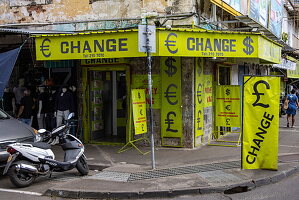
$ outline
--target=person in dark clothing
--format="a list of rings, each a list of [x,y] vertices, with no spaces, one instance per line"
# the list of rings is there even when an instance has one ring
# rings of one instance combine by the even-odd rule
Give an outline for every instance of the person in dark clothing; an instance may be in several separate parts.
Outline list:
[[[24,91],[24,95],[20,102],[20,107],[17,116],[18,119],[23,122],[31,126],[32,121],[31,117],[33,113],[34,105],[35,107],[33,99],[30,95],[30,90],[25,89],[27,90]]]
[[[69,91],[68,90],[66,86],[65,86],[63,87],[62,87],[61,91],[57,93],[55,105],[56,115],[56,126],[58,127],[62,124],[63,120],[66,120],[69,114],[69,113],[74,112],[74,105],[72,93]]]
[[[56,88],[52,87],[49,90],[47,104],[48,105],[45,109],[46,123],[46,130],[53,130],[56,126],[56,117],[54,115],[55,111],[56,112],[55,108],[57,92],[56,93]]]
[[[2,102],[0,102],[0,107],[5,111],[12,116],[14,116],[15,112],[15,99],[14,92],[13,94],[7,86],[4,90],[4,92]]]
[[[46,128],[45,120],[45,116],[48,105],[48,95],[46,91],[44,86],[41,85],[37,87],[39,92],[38,97],[38,106],[37,115],[38,125],[39,129]]]

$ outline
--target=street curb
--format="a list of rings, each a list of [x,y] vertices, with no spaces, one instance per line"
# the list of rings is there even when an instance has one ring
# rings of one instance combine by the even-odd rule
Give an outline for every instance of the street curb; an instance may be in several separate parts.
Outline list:
[[[179,196],[184,195],[195,195],[216,193],[220,193],[231,194],[236,193],[245,192],[254,188],[278,182],[298,172],[299,172],[299,166],[296,166],[284,171],[282,171],[272,176],[265,177],[260,179],[246,180],[243,182],[235,183],[230,185],[205,187],[191,187],[187,188],[175,189],[162,190],[148,191],[90,191],[81,191],[65,190],[63,189],[59,190],[53,189],[49,189],[42,195],[46,196],[57,197],[78,199],[83,198],[87,199],[112,198],[124,199],[137,198],[141,199],[144,198],[162,198]],[[105,166],[94,165],[90,165],[93,167],[103,167]]]
[[[90,170],[96,170],[101,171],[106,168],[111,167],[111,165],[99,164],[101,165],[97,164],[88,164]]]

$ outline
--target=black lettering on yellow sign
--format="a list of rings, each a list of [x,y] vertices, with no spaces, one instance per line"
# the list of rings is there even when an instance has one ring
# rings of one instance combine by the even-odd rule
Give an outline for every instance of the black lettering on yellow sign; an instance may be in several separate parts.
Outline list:
[[[174,54],[178,52],[178,48],[176,46],[176,42],[177,34],[173,33],[170,33],[167,37],[165,41],[165,45],[170,53]]]
[[[128,45],[127,43],[128,39],[126,38],[121,38],[117,39],[110,39],[104,40],[106,39],[89,41],[88,40],[84,41],[64,41],[60,43],[60,49],[61,53],[65,54],[74,53],[89,53],[106,52],[127,51],[128,51]]]
[[[175,118],[176,117],[176,113],[172,111],[170,112],[168,112],[167,117],[165,120],[165,124],[169,125],[168,126],[166,130],[166,131],[173,132],[178,132],[178,130],[173,129],[172,130],[171,125],[174,124],[174,119],[171,119],[170,117],[172,114]]]
[[[256,95],[256,101],[252,104],[255,108],[255,106],[259,106],[264,108],[268,108],[269,106],[269,104],[267,104],[259,103],[260,99],[260,96],[263,95],[264,95],[264,93],[260,93],[258,90],[258,86],[261,84],[264,84],[266,87],[266,89],[270,89],[270,86],[268,82],[261,80],[259,81],[257,81],[254,85],[253,87],[254,93],[251,94]]]
[[[202,111],[200,110],[198,110],[197,121],[197,130],[202,130],[201,123],[200,125],[201,121],[201,117]]]
[[[251,38],[252,37],[247,36],[243,41],[243,43],[245,47],[244,49],[243,47],[243,52],[247,54],[247,55],[251,55],[254,51],[254,47],[250,44],[254,42]]]
[[[197,87],[197,101],[200,105],[202,102],[202,85],[200,82]]]
[[[253,164],[258,156],[258,153],[262,147],[261,145],[264,140],[267,133],[267,129],[271,126],[271,121],[273,120],[274,116],[274,115],[269,114],[266,112],[264,112],[263,119],[261,119],[260,124],[260,125],[258,128],[259,132],[257,132],[256,131],[255,136],[258,136],[251,141],[256,145],[250,147],[252,151],[248,151],[246,158],[246,162],[249,164]]]
[[[117,63],[121,62],[119,60],[119,58],[102,58],[98,59],[88,59],[83,61],[87,64],[100,64],[113,63]]]
[[[196,38],[191,37],[187,38],[187,49],[191,51],[217,51],[232,52],[236,52],[236,40],[234,39],[220,39],[200,38]]]
[[[42,53],[44,56],[45,57],[49,57],[51,56],[50,47],[51,40],[47,38],[45,39],[44,39],[41,46],[40,45],[40,49]]]
[[[175,87],[173,88],[177,89],[177,86],[175,84],[170,84],[167,88],[165,93],[164,91],[165,96],[163,96],[167,98],[167,102],[171,105],[176,105],[178,102],[176,93],[177,93],[176,91],[172,91],[171,93],[170,88]],[[175,101],[171,99],[174,98],[175,98]]]
[[[177,67],[173,65],[174,64],[172,63],[177,61],[172,57],[168,57],[165,62],[166,67],[167,65],[167,70],[164,70],[168,76],[169,77],[171,77],[176,74],[177,70]]]

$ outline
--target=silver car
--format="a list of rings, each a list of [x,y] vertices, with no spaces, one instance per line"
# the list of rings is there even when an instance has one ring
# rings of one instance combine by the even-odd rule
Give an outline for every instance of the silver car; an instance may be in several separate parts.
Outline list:
[[[0,169],[5,166],[6,162],[7,159],[9,154],[6,151],[6,146],[9,144],[17,142],[33,142],[35,137],[35,130],[31,127],[12,117],[0,109]]]

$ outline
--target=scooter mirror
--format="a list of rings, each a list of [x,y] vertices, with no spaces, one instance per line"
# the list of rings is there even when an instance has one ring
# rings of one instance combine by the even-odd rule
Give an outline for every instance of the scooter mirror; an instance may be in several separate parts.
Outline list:
[[[74,117],[75,114],[73,113],[71,113],[69,114],[67,119],[69,120]]]
[[[39,129],[38,132],[40,134],[42,134],[46,132],[46,129]]]

